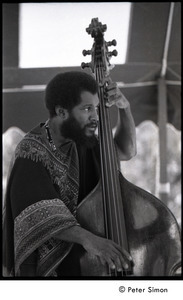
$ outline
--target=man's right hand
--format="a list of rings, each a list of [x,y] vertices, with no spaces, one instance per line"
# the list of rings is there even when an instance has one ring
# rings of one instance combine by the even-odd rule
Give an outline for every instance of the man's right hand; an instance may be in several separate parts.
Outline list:
[[[69,228],[62,231],[57,238],[67,241],[77,243],[82,245],[83,247],[90,255],[98,257],[103,265],[107,264],[111,270],[117,269],[115,270],[120,273],[123,269],[128,269],[128,266],[131,261],[132,263],[132,258],[128,252],[124,249],[115,243],[111,240],[97,236],[79,226],[73,226]]]
[[[84,242],[83,246],[88,253],[90,254],[98,257],[103,265],[107,264],[111,270],[117,269],[117,272],[121,272],[124,269],[128,269],[129,264],[132,260],[132,258],[128,252],[124,249],[112,241],[105,238],[99,237],[95,235],[89,234],[88,239]]]

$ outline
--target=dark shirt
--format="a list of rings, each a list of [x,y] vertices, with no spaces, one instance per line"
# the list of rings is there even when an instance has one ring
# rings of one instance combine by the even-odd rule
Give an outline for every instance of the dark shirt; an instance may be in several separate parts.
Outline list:
[[[78,153],[79,159],[79,168],[80,172],[79,173],[79,189],[78,204],[92,191],[97,184],[99,180],[100,174],[100,165],[99,150],[99,146],[97,142],[95,148],[87,148],[83,146],[77,146]]]

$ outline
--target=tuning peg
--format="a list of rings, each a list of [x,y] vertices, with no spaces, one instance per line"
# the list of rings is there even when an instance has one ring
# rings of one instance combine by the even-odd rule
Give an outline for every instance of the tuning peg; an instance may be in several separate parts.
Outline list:
[[[107,46],[116,46],[117,44],[116,40],[114,39],[111,41],[107,42]]]
[[[90,63],[86,63],[82,62],[81,67],[82,69],[87,68],[92,68],[92,64]]]
[[[113,52],[108,52],[108,54],[110,57],[113,56],[117,56],[118,54],[119,53],[115,50],[111,51]]]
[[[91,55],[91,50],[83,50],[82,52],[83,56],[90,55]]]

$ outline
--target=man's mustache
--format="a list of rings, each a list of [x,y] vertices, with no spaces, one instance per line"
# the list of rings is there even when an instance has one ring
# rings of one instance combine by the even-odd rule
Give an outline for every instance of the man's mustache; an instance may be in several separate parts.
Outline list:
[[[91,126],[96,127],[98,126],[98,122],[96,121],[92,121],[85,126],[89,127],[93,127]]]

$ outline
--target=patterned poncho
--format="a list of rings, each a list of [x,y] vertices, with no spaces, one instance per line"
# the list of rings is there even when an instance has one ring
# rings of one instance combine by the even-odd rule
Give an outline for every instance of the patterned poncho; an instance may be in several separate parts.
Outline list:
[[[7,191],[4,224],[4,265],[8,276],[19,276],[21,264],[35,251],[37,256],[36,276],[53,276],[55,270],[69,253],[72,247],[72,243],[66,242],[56,238],[62,230],[75,225],[79,225],[76,219],[76,213],[79,190],[79,185],[81,181],[79,174],[79,158],[76,144],[72,141],[65,143],[58,150],[53,150],[47,139],[44,124],[40,124],[25,136],[16,148],[15,155],[15,160],[9,180]]]

